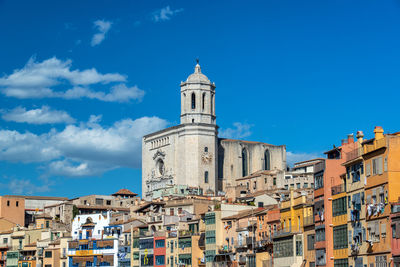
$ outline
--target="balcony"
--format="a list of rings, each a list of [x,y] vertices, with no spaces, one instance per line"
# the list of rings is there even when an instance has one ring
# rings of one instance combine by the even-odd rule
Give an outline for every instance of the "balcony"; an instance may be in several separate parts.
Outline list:
[[[218,253],[221,254],[223,254],[232,253],[233,249],[232,246],[220,246],[218,249]]]
[[[200,233],[188,230],[179,230],[179,237],[192,236],[196,235],[200,235]]]
[[[294,232],[292,228],[286,228],[279,230],[275,232],[274,231],[273,238],[277,238],[285,236],[293,235],[295,231]]]
[[[369,144],[365,144],[364,147],[364,153],[366,154],[373,151],[381,148],[386,147],[386,142],[385,138],[381,138],[383,139],[375,140]]]
[[[334,186],[330,189],[332,190],[332,195],[336,195],[341,193],[346,192],[346,188],[345,184],[339,184],[341,185]]]
[[[363,151],[362,147],[358,147],[360,148],[357,148],[347,153],[346,154],[346,162],[351,161],[358,158],[359,157],[361,157]]]
[[[251,246],[252,246],[253,242],[252,237],[247,237],[240,240],[236,241],[234,247],[238,249],[243,248],[247,248]],[[254,243],[256,242],[254,239]]]
[[[314,225],[315,223],[314,216],[310,215],[312,216],[305,216],[303,219],[303,225],[306,226]]]

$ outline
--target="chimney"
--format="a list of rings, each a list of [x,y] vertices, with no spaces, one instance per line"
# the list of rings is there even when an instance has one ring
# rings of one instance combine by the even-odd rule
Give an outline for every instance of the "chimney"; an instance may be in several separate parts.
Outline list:
[[[357,131],[357,135],[356,136],[358,143],[360,143],[360,145],[363,141],[363,139],[364,135],[362,131]]]
[[[383,138],[383,135],[384,131],[382,127],[380,126],[376,126],[374,130],[375,138],[375,140],[378,140]]]
[[[349,144],[354,142],[354,134],[352,133],[353,134],[348,134],[347,137],[347,143]]]

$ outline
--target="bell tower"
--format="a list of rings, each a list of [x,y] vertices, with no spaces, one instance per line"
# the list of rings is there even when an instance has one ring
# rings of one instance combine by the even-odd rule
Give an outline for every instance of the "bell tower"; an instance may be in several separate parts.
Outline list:
[[[194,73],[189,76],[185,82],[181,82],[181,124],[197,123],[216,124],[215,107],[215,84],[210,82],[210,80],[201,72],[201,68],[197,59],[197,63],[195,67]]]

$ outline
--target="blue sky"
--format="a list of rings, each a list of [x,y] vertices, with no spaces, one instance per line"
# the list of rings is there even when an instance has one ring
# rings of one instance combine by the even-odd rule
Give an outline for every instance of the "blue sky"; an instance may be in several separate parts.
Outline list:
[[[124,187],[140,193],[141,135],[178,123],[180,110],[179,83],[192,73],[197,56],[204,72],[216,85],[216,102],[217,122],[224,136],[286,145],[290,162],[320,155],[349,134],[362,129],[367,138],[372,136],[373,127],[380,124],[386,132],[400,131],[398,105],[400,82],[400,1],[125,1],[0,1],[0,194],[27,194],[65,196],[72,197],[87,194],[110,194]]]

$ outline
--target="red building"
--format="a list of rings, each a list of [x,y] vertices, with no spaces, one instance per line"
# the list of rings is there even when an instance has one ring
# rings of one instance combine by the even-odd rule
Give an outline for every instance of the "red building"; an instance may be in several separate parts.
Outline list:
[[[154,239],[154,266],[161,267],[165,267],[166,265],[166,237],[164,236],[155,236]]]
[[[392,208],[390,216],[391,225],[392,233],[391,237],[392,239],[392,245],[391,247],[392,249],[393,267],[400,267],[400,202],[396,202],[398,203],[392,203]]]

